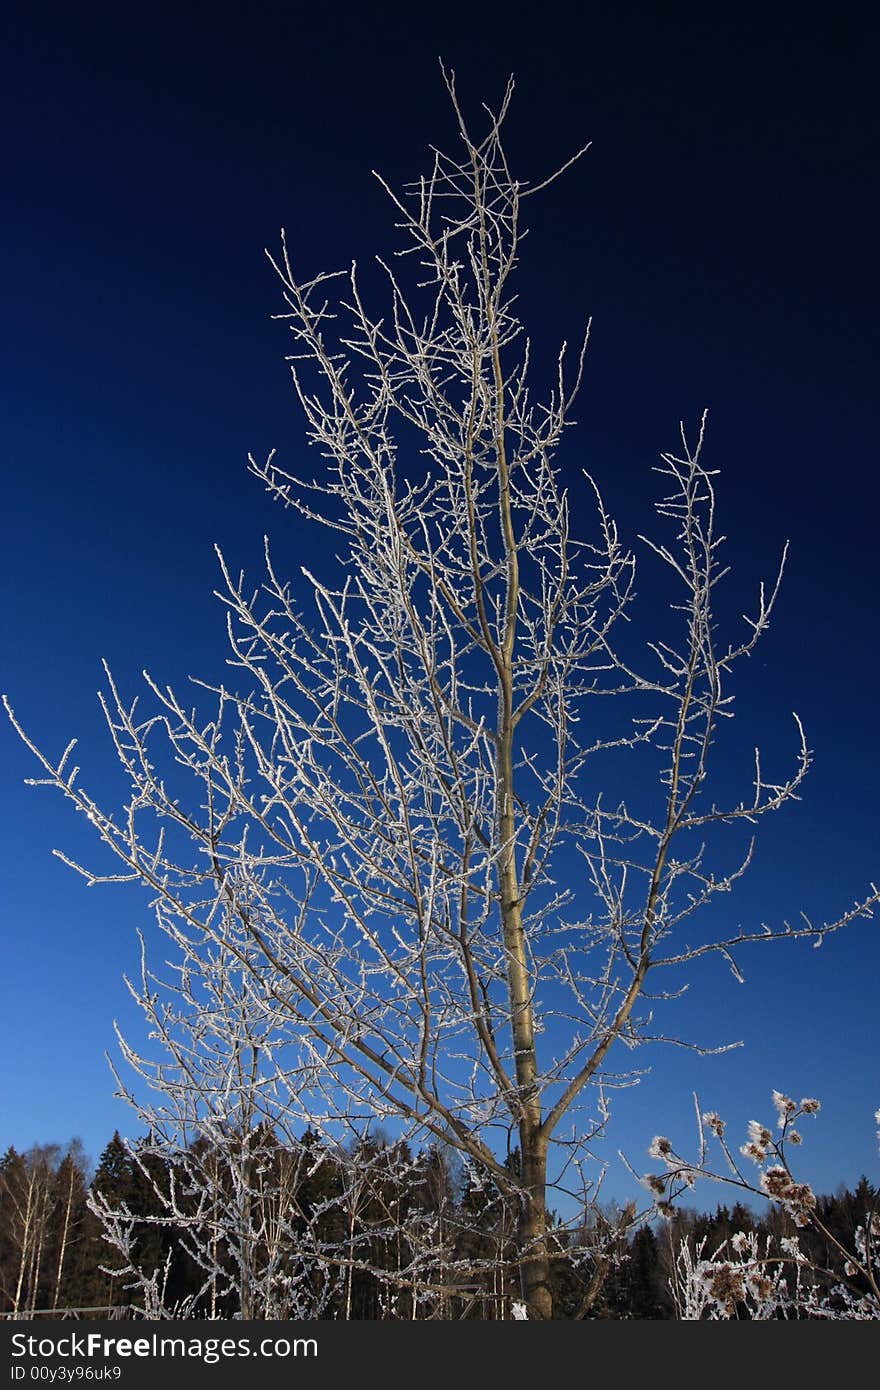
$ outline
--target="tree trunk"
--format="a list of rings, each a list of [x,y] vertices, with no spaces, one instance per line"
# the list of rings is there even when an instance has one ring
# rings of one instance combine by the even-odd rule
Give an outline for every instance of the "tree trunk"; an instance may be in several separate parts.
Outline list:
[[[52,1307],[54,1311],[58,1309],[68,1241],[73,1200],[74,1174],[74,1167],[71,1159],[68,1174],[68,1186],[62,1230],[61,1234]]]
[[[499,870],[503,935],[507,960],[508,982],[518,1095],[521,1178],[525,1194],[518,1230],[522,1292],[530,1320],[552,1319],[552,1297],[549,1284],[549,1265],[546,1241],[546,1188],[547,1142],[541,1132],[542,1116],[534,1018],[531,999],[532,985],[529,972],[522,921],[521,893],[516,863],[513,782],[513,733],[508,719],[500,741],[498,766],[501,810],[499,819],[500,837],[503,848]],[[510,684],[503,690],[510,707]]]
[[[531,1133],[522,1136],[522,1178],[526,1196],[518,1228],[518,1244],[520,1255],[520,1275],[522,1294],[530,1320],[550,1320],[553,1316],[552,1292],[550,1285],[550,1264],[547,1245],[546,1178],[546,1144]]]

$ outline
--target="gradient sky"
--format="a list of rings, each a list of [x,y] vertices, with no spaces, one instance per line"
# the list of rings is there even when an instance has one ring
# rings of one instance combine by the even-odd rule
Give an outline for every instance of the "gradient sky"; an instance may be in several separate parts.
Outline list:
[[[656,5],[608,18],[606,6],[537,7],[527,30],[499,7],[338,6],[331,16],[297,4],[77,7],[34,3],[7,19],[3,83],[12,148],[5,181],[1,684],[35,739],[55,754],[76,734],[85,783],[101,800],[123,795],[95,696],[103,656],[132,694],[141,668],[170,683],[221,672],[225,651],[212,544],[255,573],[266,530],[294,567],[320,540],[298,531],[244,470],[247,451],[302,457],[302,430],[287,374],[280,299],[262,248],[276,246],[282,224],[301,274],[336,268],[394,246],[390,210],[369,169],[396,183],[425,169],[429,142],[450,146],[455,137],[436,57],[455,67],[466,107],[497,101],[512,70],[518,82],[506,143],[520,176],[535,179],[589,138],[594,144],[576,169],[531,205],[520,290],[533,341],[550,349],[594,316],[586,386],[561,462],[593,471],[627,537],[644,528],[656,482],[649,469],[685,422],[711,409],[706,461],[721,469],[720,512],[744,600],[789,537],[792,555],[776,620],[743,685],[738,737],[784,767],[797,708],[817,757],[801,803],[764,823],[754,870],[735,901],[738,922],[838,914],[878,876],[877,735],[877,182],[876,39],[849,17],[825,17],[821,32],[706,9],[698,20]],[[133,1132],[104,1059],[116,1017],[138,1037],[121,976],[137,967],[135,927],[146,923],[145,894],[87,887],[49,852],[88,853],[92,840],[58,796],[22,786],[33,762],[5,723],[0,729],[3,787],[0,1149],[81,1135],[95,1157],[116,1127]],[[746,1047],[718,1059],[658,1052],[651,1077],[618,1098],[609,1153],[622,1146],[641,1169],[653,1133],[689,1140],[692,1090],[738,1127],[771,1114],[770,1089],[821,1096],[825,1110],[808,1132],[802,1172],[825,1190],[877,1171],[880,924],[859,923],[821,949],[782,945],[745,956],[746,986],[713,964],[697,973],[681,1019],[707,1043],[742,1037]],[[607,1192],[624,1193],[628,1180],[613,1172]]]

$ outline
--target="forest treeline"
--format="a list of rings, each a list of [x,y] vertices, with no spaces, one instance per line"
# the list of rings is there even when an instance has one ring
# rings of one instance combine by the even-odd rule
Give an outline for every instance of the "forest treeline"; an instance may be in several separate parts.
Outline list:
[[[200,1172],[214,1172],[218,1218],[212,1229],[203,1183],[189,1184],[144,1141],[129,1146],[115,1133],[92,1174],[80,1143],[7,1150],[0,1161],[0,1314],[20,1318],[72,1309],[91,1317],[143,1312],[142,1292],[152,1277],[165,1309],[185,1308],[186,1316],[233,1317],[242,1315],[242,1248],[254,1269],[272,1264],[274,1286],[289,1289],[287,1315],[354,1319],[509,1318],[520,1293],[514,1282],[517,1210],[496,1187],[474,1178],[455,1156],[433,1148],[414,1155],[406,1144],[370,1138],[336,1151],[308,1130],[295,1151],[262,1132],[245,1184],[237,1187],[229,1167],[201,1141],[192,1149]],[[594,1208],[585,1227],[571,1232],[554,1217],[552,1277],[557,1318],[668,1319],[677,1317],[674,1266],[683,1244],[712,1253],[740,1231],[779,1243],[796,1234],[805,1258],[815,1269],[842,1276],[852,1233],[877,1200],[877,1190],[863,1177],[854,1189],[817,1199],[817,1214],[824,1229],[796,1230],[788,1213],[773,1205],[760,1217],[741,1203],[704,1212],[681,1208],[661,1222],[634,1224],[634,1208]],[[116,1232],[124,1227],[128,1267],[89,1198],[116,1212]],[[253,1232],[249,1242],[227,1240],[230,1210]],[[206,1247],[204,1231],[213,1229],[217,1238]],[[256,1304],[243,1315],[261,1316]]]

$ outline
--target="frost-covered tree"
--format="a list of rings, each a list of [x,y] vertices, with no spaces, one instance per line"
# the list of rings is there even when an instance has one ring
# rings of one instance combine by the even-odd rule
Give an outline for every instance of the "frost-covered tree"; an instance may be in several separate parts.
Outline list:
[[[128,987],[147,1020],[148,1047],[137,1051],[119,1034],[120,1049],[135,1088],[116,1071],[120,1094],[128,1099],[146,1135],[124,1149],[126,1164],[147,1202],[128,1201],[96,1179],[89,1200],[111,1252],[104,1270],[118,1280],[132,1307],[148,1317],[225,1316],[232,1310],[246,1319],[320,1317],[339,1271],[317,1247],[314,1230],[322,1208],[308,1199],[317,1172],[329,1156],[293,1131],[304,1110],[289,1093],[278,1013],[266,991],[266,976],[250,960],[246,941],[240,961],[224,939],[230,922],[192,938],[173,917],[159,917],[176,951],[163,976],[150,969],[142,948],[140,978]],[[175,1285],[172,1242],[197,1273],[184,1294]]]
[[[555,385],[544,398],[534,395],[531,348],[513,294],[527,201],[551,180],[522,181],[511,172],[501,138],[513,85],[480,139],[471,134],[449,78],[460,143],[454,157],[436,152],[429,173],[391,197],[403,242],[394,259],[379,260],[387,292],[379,308],[356,270],[300,276],[287,239],[275,259],[292,337],[292,375],[316,458],[313,471],[251,460],[253,471],[304,527],[326,528],[339,559],[288,581],[266,545],[264,582],[255,590],[220,556],[231,653],[229,681],[214,686],[210,712],[147,680],[154,709],[141,713],[107,674],[106,718],[131,791],[122,813],[102,808],[79,783],[69,747],[58,760],[35,750],[49,782],[86,815],[125,867],[117,877],[149,887],[161,927],[225,966],[268,1012],[256,1087],[280,1087],[272,1118],[302,1114],[339,1142],[379,1121],[398,1137],[457,1150],[475,1182],[491,1181],[518,1210],[513,1257],[529,1318],[553,1316],[548,1208],[563,1196],[579,1230],[594,1193],[590,1145],[608,1121],[608,1089],[626,1079],[616,1059],[654,1038],[651,1014],[675,994],[696,958],[720,952],[736,971],[736,948],[752,941],[823,936],[874,906],[876,890],[831,924],[730,929],[717,914],[696,915],[746,870],[710,860],[716,831],[775,812],[798,792],[811,760],[799,725],[792,772],[768,777],[760,760],[745,775],[748,794],[726,802],[712,786],[709,761],[722,721],[732,715],[728,678],[768,629],[780,578],[762,589],[743,634],[723,641],[712,612],[715,589],[724,572],[703,428],[663,458],[657,535],[645,543],[670,582],[669,628],[645,641],[642,659],[618,636],[633,601],[634,562],[590,477],[564,480],[556,460],[582,373],[585,347],[555,357]],[[610,757],[641,756],[643,790],[623,801],[607,782]],[[109,877],[83,867],[89,883]]]

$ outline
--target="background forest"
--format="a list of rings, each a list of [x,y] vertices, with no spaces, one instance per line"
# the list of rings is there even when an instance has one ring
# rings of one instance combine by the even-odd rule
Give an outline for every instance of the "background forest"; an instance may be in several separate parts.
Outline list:
[[[520,1296],[514,1257],[516,1213],[498,1190],[471,1182],[455,1157],[435,1149],[413,1155],[408,1146],[375,1139],[343,1157],[325,1149],[315,1134],[306,1131],[295,1153],[266,1134],[250,1137],[262,1169],[263,1210],[252,1212],[253,1230],[260,1233],[250,1253],[252,1272],[272,1270],[270,1305],[250,1309],[258,1317],[345,1319],[425,1318],[510,1319]],[[0,1160],[0,1315],[19,1319],[77,1309],[79,1316],[98,1318],[183,1309],[188,1316],[226,1318],[238,1316],[241,1268],[235,1251],[218,1243],[215,1266],[208,1271],[186,1221],[166,1217],[171,1172],[142,1146],[127,1146],[116,1132],[93,1173],[79,1143],[37,1146],[21,1154],[11,1147]],[[736,1249],[737,1236],[757,1240],[760,1250],[798,1238],[804,1264],[799,1271],[789,1264],[784,1276],[792,1301],[772,1316],[810,1316],[809,1296],[823,1297],[836,1282],[866,1294],[868,1283],[848,1270],[845,1252],[877,1202],[878,1191],[863,1177],[856,1187],[817,1199],[817,1225],[804,1230],[778,1205],[759,1214],[741,1201],[707,1212],[683,1206],[659,1222],[633,1221],[634,1211],[610,1204],[591,1213],[591,1228],[579,1233],[558,1228],[558,1247],[570,1253],[583,1243],[583,1260],[561,1259],[554,1268],[554,1307],[558,1318],[669,1319],[694,1315],[683,1299],[681,1264],[700,1252]],[[128,1212],[130,1262],[122,1261],[94,1207],[98,1204]],[[756,1314],[748,1291],[732,1285],[712,1308],[697,1315],[748,1318]],[[289,1225],[278,1221],[280,1201],[294,1216]],[[210,1168],[211,1155],[202,1151],[197,1161]],[[406,1264],[414,1270],[409,1281],[400,1277]]]

